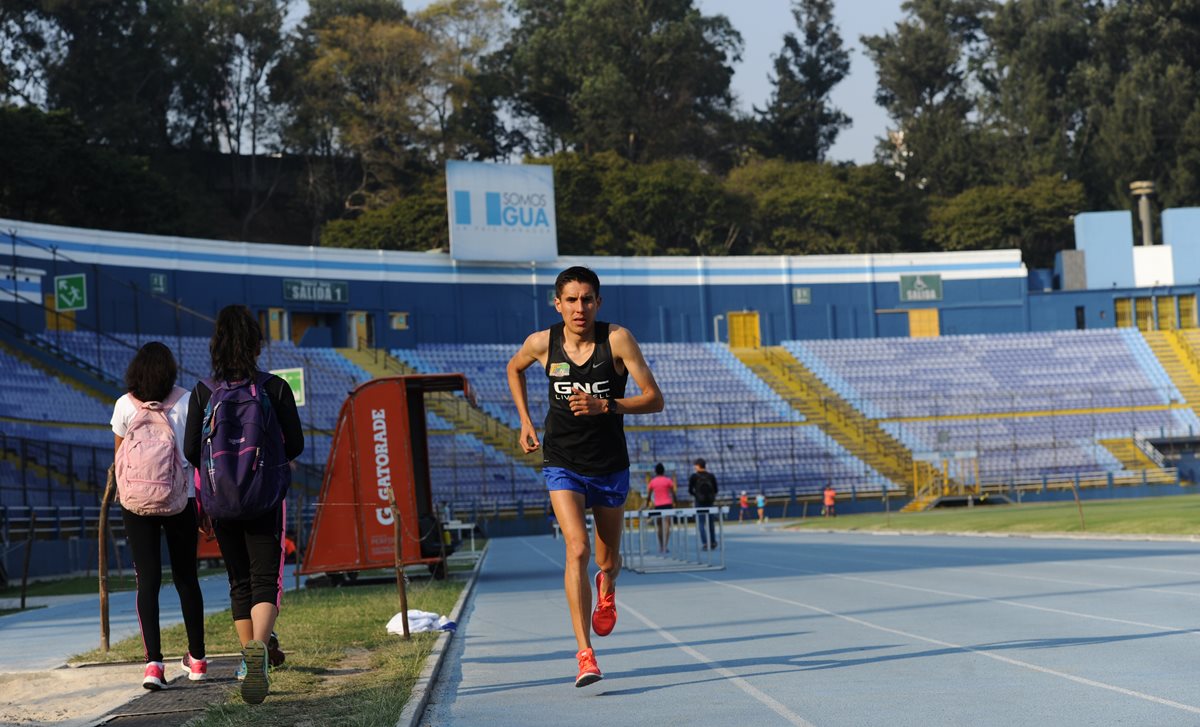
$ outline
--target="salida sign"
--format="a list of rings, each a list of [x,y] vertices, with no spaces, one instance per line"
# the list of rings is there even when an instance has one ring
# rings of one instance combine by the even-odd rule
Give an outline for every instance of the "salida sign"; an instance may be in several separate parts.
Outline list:
[[[455,373],[429,376],[402,376],[371,380],[355,388],[342,406],[326,469],[319,504],[301,573],[338,572],[392,566],[398,558],[402,564],[431,563],[441,559],[421,557],[419,516],[433,512],[424,427],[410,427],[410,416],[424,418],[424,407],[412,402],[426,391],[469,390],[465,378]],[[400,549],[396,547],[396,532],[400,532]]]

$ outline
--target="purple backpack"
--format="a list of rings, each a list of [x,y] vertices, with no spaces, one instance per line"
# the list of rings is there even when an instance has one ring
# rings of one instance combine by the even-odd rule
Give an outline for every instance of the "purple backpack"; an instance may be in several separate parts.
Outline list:
[[[214,519],[240,520],[253,518],[276,508],[287,495],[291,480],[291,469],[285,453],[282,429],[264,386],[270,375],[258,371],[252,379],[236,382],[217,382],[206,378],[202,382],[212,393],[205,409],[202,439],[199,497],[204,511]]]

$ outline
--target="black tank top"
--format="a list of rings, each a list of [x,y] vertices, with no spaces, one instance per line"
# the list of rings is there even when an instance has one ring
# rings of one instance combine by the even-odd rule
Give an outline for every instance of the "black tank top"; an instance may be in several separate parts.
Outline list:
[[[575,389],[581,389],[601,399],[618,399],[624,396],[629,372],[617,374],[609,340],[609,323],[597,321],[595,325],[595,345],[591,358],[582,365],[577,365],[566,355],[563,345],[563,322],[549,328],[549,349],[546,371],[549,382],[549,408],[545,423],[543,443],[544,465],[565,468],[582,475],[599,476],[613,473],[630,467],[623,427],[623,415],[573,416],[568,400]]]

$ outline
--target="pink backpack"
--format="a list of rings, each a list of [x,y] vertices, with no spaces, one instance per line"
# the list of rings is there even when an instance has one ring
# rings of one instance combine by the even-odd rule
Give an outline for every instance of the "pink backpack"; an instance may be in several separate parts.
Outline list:
[[[186,391],[176,387],[164,402],[141,402],[129,393],[129,400],[138,408],[128,426],[122,444],[115,456],[115,477],[122,507],[136,514],[146,516],[164,516],[178,514],[187,506],[188,486],[184,463],[177,450],[175,433],[167,414]]]

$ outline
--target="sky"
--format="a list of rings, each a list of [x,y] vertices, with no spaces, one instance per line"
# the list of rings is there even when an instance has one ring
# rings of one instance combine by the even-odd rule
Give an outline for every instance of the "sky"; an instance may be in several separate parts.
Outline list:
[[[885,110],[874,102],[877,80],[874,65],[866,55],[859,39],[861,35],[877,35],[892,29],[902,19],[901,0],[835,0],[834,19],[851,60],[850,74],[833,90],[832,101],[835,106],[851,117],[853,125],[841,131],[828,156],[829,161],[851,161],[862,164],[873,161],[877,138],[885,136],[889,121]],[[705,15],[723,14],[743,36],[744,46],[742,62],[736,67],[732,85],[743,109],[749,112],[754,105],[765,106],[771,94],[772,56],[780,52],[784,32],[798,32],[791,10],[791,0],[696,0],[697,5]]]
[[[860,36],[880,34],[893,28],[902,19],[901,0],[835,0],[834,21],[840,32],[844,47],[850,54],[850,74],[832,91],[833,104],[852,118],[852,126],[841,131],[828,156],[829,161],[851,161],[862,164],[872,162],[878,138],[885,136],[889,121],[885,111],[874,102],[877,80],[873,63],[863,52]],[[798,32],[791,10],[791,0],[694,0],[705,15],[723,14],[743,36],[744,47],[742,61],[736,66],[732,86],[742,109],[749,112],[754,105],[765,106],[771,94],[772,56],[781,51],[784,32]],[[432,0],[405,0],[404,7],[411,11],[425,7]]]

